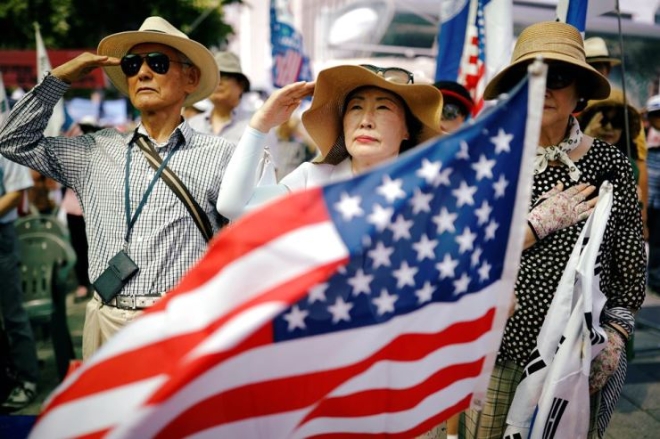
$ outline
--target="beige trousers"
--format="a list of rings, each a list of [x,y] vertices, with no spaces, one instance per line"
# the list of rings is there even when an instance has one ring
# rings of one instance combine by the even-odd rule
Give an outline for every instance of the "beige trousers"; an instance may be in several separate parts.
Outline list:
[[[129,310],[108,306],[103,306],[97,294],[94,294],[93,298],[87,302],[83,332],[82,351],[83,361],[87,360],[95,351],[122,328],[141,314],[143,310]]]

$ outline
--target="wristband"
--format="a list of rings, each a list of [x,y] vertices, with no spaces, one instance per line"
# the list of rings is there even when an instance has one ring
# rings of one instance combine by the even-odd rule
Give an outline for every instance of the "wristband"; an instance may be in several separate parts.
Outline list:
[[[531,230],[536,242],[538,242],[541,240],[539,236],[531,222],[528,219],[527,223]]]

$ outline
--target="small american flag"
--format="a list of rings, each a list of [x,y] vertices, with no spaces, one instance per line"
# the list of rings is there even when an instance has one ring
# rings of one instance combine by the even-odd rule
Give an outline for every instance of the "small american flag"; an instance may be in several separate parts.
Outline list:
[[[473,117],[484,107],[483,93],[487,82],[505,66],[510,60],[513,35],[512,0],[447,0],[441,2],[440,23],[437,39],[438,51],[435,80],[446,80],[458,82],[466,87],[476,104],[473,109]]]
[[[484,104],[483,93],[486,83],[485,28],[484,7],[487,1],[481,0],[477,0],[471,9],[468,19],[466,42],[459,72],[459,78],[458,82],[462,83],[470,93],[475,103],[472,114],[476,114],[482,109]]]
[[[212,243],[208,252],[168,296],[119,333],[53,392],[31,434],[32,438],[108,437],[285,438],[391,437],[409,438],[427,431],[451,415],[479,402],[490,374],[512,296],[531,184],[531,160],[540,120],[527,120],[528,88],[522,85],[506,100],[452,136],[432,140],[396,160],[347,181],[292,194],[249,215],[224,230]]]

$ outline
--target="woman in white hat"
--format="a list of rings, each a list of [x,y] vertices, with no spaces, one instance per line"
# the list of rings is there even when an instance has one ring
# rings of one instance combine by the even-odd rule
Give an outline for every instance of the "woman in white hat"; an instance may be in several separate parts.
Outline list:
[[[605,178],[613,184],[614,203],[600,250],[601,273],[600,287],[608,300],[600,322],[608,333],[608,345],[593,362],[590,384],[592,403],[590,437],[596,436],[595,420],[600,390],[605,383],[618,385],[621,377],[616,376],[615,383],[608,379],[625,356],[625,340],[634,329],[633,313],[642,305],[645,292],[645,256],[641,217],[632,171],[628,160],[617,148],[583,134],[573,113],[582,109],[588,99],[601,99],[609,96],[610,88],[608,80],[586,63],[581,34],[573,26],[557,22],[542,22],[527,27],[520,35],[515,47],[511,63],[486,86],[485,99],[492,99],[509,90],[522,78],[528,65],[539,55],[549,64],[537,155],[526,239],[515,289],[517,305],[506,325],[482,412],[471,410],[466,411],[466,437],[503,438],[507,424],[507,414],[517,387],[530,361],[537,338],[570,255],[587,217],[593,209],[596,199],[591,197]]]
[[[321,71],[315,84],[302,82],[289,85],[275,92],[255,114],[241,139],[226,171],[218,198],[217,209],[225,218],[236,219],[250,209],[267,201],[295,190],[303,189],[351,177],[379,164],[396,157],[402,152],[440,134],[440,120],[442,108],[442,94],[432,85],[414,85],[413,74],[401,68],[382,68],[371,66],[344,65]],[[264,136],[273,128],[287,121],[293,112],[313,91],[312,106],[302,116],[303,125],[321,153],[321,159],[315,163],[304,163],[275,185],[255,186],[257,169],[264,150]]]

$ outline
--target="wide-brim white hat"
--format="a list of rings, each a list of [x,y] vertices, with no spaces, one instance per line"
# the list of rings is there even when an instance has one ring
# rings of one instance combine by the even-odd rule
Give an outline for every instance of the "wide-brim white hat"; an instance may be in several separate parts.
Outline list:
[[[185,55],[200,71],[200,81],[198,87],[184,100],[184,106],[190,105],[210,95],[219,82],[219,73],[213,55],[205,46],[191,39],[184,33],[180,31],[162,17],[152,16],[145,20],[138,31],[129,31],[113,34],[106,37],[100,42],[97,50],[97,54],[121,58],[135,45],[146,43],[155,43],[170,46]],[[103,67],[113,85],[122,93],[128,97],[128,88],[127,79],[120,66]]]

